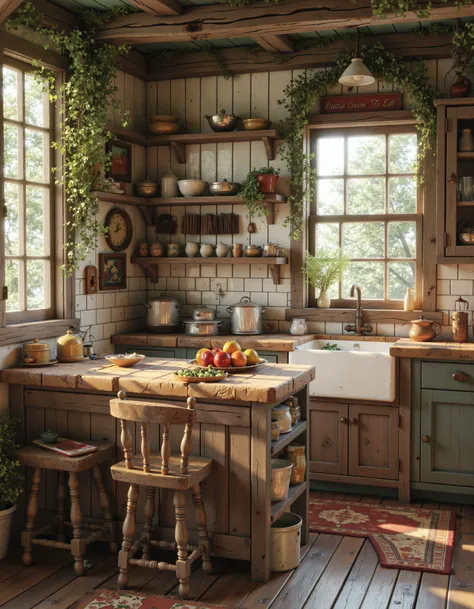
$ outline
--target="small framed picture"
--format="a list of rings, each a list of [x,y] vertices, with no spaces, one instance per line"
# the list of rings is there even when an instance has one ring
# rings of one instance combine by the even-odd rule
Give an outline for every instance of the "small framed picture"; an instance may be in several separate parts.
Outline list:
[[[99,290],[111,290],[126,289],[126,253],[107,253],[105,254],[99,254]]]
[[[111,140],[107,142],[106,151],[112,155],[111,162],[111,166],[107,173],[107,177],[110,177],[119,182],[126,182],[130,183],[132,180],[131,176],[132,160],[132,145],[118,140]]]

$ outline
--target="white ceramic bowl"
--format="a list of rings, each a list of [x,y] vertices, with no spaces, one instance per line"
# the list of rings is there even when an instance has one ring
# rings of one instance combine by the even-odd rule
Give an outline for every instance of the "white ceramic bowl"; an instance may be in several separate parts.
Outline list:
[[[140,354],[134,354],[134,357],[127,357],[126,355],[118,354],[112,354],[104,357],[109,362],[119,367],[131,367],[143,360],[147,356]]]
[[[184,197],[190,197],[199,196],[203,195],[207,185],[205,181],[197,179],[186,179],[178,181],[178,186],[181,193]]]

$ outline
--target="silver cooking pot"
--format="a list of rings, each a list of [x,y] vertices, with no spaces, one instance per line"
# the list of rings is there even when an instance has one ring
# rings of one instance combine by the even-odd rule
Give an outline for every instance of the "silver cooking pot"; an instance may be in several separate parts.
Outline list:
[[[267,310],[260,305],[252,302],[245,295],[239,303],[233,305],[227,308],[227,312],[229,312],[231,316],[231,334],[242,335],[263,334],[263,313]]]
[[[207,307],[203,306],[202,307],[198,307],[192,310],[192,319],[195,321],[214,321],[216,318],[216,311]]]
[[[173,331],[179,329],[179,302],[175,299],[171,297],[167,297],[164,293],[158,298],[150,301],[146,304],[147,310],[147,317],[146,321],[148,329],[158,333],[162,332],[164,333]]]

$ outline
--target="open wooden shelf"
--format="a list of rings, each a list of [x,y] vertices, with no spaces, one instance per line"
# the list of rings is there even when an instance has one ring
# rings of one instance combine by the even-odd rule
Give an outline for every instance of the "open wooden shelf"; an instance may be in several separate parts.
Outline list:
[[[287,257],[243,257],[239,258],[229,257],[225,257],[221,258],[213,257],[204,258],[200,257],[140,257],[136,256],[131,258],[132,264],[141,264],[146,270],[153,282],[157,282],[158,274],[157,268],[159,264],[173,263],[216,264],[253,264],[268,265],[271,273],[274,284],[280,283],[280,266],[288,263]]]
[[[275,522],[282,514],[286,512],[291,505],[306,491],[307,481],[302,483],[294,486],[290,486],[288,495],[287,499],[277,502],[271,504],[271,523]]]
[[[459,152],[458,151],[457,156],[459,160],[474,160],[474,152]]]
[[[291,431],[285,434],[281,434],[277,441],[272,441],[271,446],[271,456],[275,455],[279,453],[302,433],[307,429],[307,421],[300,421],[294,425]]]
[[[474,207],[474,201],[458,201],[457,203],[457,207],[463,208],[467,208]]]
[[[157,136],[155,135],[145,135],[128,130],[124,128],[111,125],[105,127],[116,136],[125,141],[146,147],[161,146],[171,146],[175,151],[177,158],[180,163],[185,163],[186,159],[186,152],[185,148],[186,144],[230,143],[259,141],[263,142],[268,160],[275,160],[277,149],[276,141],[282,138],[280,134],[276,129],[248,131],[242,131],[199,133],[188,134],[184,133]]]

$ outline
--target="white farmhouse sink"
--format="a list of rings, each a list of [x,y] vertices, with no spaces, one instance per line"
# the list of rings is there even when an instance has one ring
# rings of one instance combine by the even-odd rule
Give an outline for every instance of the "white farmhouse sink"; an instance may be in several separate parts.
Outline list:
[[[396,392],[396,367],[395,358],[389,355],[389,350],[392,343],[371,341],[324,340],[313,340],[297,347],[295,351],[289,354],[289,363],[302,364],[310,364],[315,366],[316,373],[315,380],[310,383],[310,395],[319,397],[342,398],[375,401],[394,401]],[[329,351],[320,349],[328,343],[339,347],[340,351]]]

